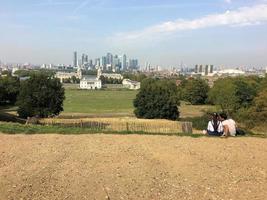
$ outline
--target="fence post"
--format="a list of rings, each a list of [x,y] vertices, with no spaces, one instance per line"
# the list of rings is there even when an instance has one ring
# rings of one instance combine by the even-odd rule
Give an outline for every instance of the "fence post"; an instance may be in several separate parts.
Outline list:
[[[182,122],[182,133],[186,133],[191,134],[193,133],[192,122]]]
[[[126,123],[126,129],[128,133],[129,131],[129,125],[127,121]]]

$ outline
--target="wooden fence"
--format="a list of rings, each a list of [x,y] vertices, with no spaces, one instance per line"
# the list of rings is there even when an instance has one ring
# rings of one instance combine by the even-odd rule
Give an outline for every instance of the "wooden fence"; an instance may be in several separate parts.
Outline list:
[[[54,118],[50,119],[40,119],[40,123],[44,125],[52,125],[68,127],[74,127],[89,128],[93,130],[97,130],[123,132],[123,131],[132,132],[158,133],[172,134],[179,133],[192,133],[192,123],[190,122],[171,121],[167,120],[150,120],[131,118],[95,118],[73,119],[61,119]]]

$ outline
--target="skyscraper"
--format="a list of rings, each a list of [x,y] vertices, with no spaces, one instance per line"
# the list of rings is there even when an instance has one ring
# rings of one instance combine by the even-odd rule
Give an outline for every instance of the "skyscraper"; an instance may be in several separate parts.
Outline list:
[[[202,73],[203,71],[203,65],[200,65],[198,71],[199,69],[198,73]]]
[[[93,60],[91,58],[88,62],[90,67],[93,67]]]
[[[77,53],[75,50],[73,58],[73,67],[76,68],[78,67],[78,60]]]
[[[84,54],[82,54],[82,60],[81,64],[84,65],[85,63],[85,59],[86,55]]]
[[[97,68],[100,67],[100,58],[96,58],[95,61],[95,65]]]
[[[101,69],[106,69],[107,64],[107,60],[105,56],[103,56],[100,61],[100,66],[103,68]]]
[[[120,61],[118,55],[115,55],[113,59],[113,69],[121,68],[120,67]]]
[[[127,68],[127,56],[124,54],[122,57],[122,59],[121,64],[122,62],[121,66],[122,64],[122,70],[126,70]]]
[[[209,69],[210,65],[206,65],[205,68],[205,75],[207,76],[209,73]]]
[[[197,73],[198,73],[198,71],[199,65],[195,65],[195,69],[194,72]]]
[[[214,66],[212,65],[210,65],[209,73],[213,73],[214,69]]]
[[[106,60],[108,65],[113,65],[113,55],[111,53],[107,53]]]
[[[88,63],[88,55],[84,54],[82,54],[82,63],[81,64],[83,65]]]
[[[138,60],[136,59],[129,59],[129,68],[132,69],[138,69]]]

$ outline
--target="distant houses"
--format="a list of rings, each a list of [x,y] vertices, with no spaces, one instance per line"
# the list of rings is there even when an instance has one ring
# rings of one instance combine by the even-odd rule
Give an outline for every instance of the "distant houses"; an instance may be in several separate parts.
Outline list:
[[[122,83],[124,88],[131,89],[132,90],[136,90],[140,89],[140,84],[141,86],[140,82],[129,80],[131,79],[124,79]]]

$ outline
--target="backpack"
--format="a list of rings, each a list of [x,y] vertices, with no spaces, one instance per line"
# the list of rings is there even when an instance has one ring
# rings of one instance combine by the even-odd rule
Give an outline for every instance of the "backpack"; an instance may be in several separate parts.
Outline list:
[[[242,136],[246,135],[245,131],[238,128],[236,130],[236,135],[241,135]]]

